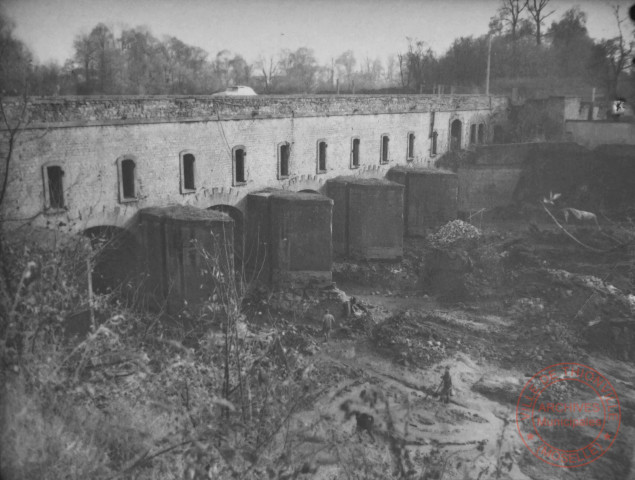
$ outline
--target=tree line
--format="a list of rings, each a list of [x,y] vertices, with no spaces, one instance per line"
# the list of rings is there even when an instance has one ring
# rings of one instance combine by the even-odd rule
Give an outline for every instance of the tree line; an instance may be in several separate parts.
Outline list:
[[[586,26],[587,14],[578,7],[573,7],[554,20],[549,0],[500,0],[500,6],[490,20],[488,35],[458,37],[444,54],[438,55],[423,40],[407,38],[405,48],[383,60],[379,58],[357,58],[350,49],[321,66],[311,48],[306,47],[265,55],[250,63],[241,55],[224,49],[213,55],[199,47],[189,45],[173,36],[158,38],[146,27],[125,28],[116,33],[105,24],[99,23],[88,33],[76,35],[73,45],[73,56],[62,63],[35,64],[28,48],[13,35],[14,23],[0,11],[0,92],[9,95],[22,91],[26,82],[32,95],[209,94],[232,85],[250,85],[260,93],[357,92],[385,89],[415,93],[484,93],[488,56],[490,60],[491,93],[507,93],[512,87],[550,92],[573,93],[593,87],[608,96],[633,96],[635,81],[631,68],[635,31],[628,29],[625,17],[618,7],[613,7],[617,35],[609,39],[595,40],[590,37]],[[553,20],[550,26],[545,26],[548,18]]]
[[[635,78],[631,69],[635,30],[627,31],[626,19],[618,7],[613,7],[617,35],[611,39],[594,40],[590,37],[586,25],[588,15],[577,6],[568,9],[546,29],[544,21],[556,12],[547,10],[550,0],[501,0],[501,6],[490,21],[488,34],[477,37],[457,37],[444,55],[438,56],[421,41],[408,39],[408,48],[403,54],[398,54],[402,86],[429,91],[433,85],[456,85],[483,92],[489,54],[491,59],[490,77],[493,91],[504,92],[515,86],[522,89],[564,93],[575,93],[582,88],[590,91],[592,87],[608,96],[634,96]]]

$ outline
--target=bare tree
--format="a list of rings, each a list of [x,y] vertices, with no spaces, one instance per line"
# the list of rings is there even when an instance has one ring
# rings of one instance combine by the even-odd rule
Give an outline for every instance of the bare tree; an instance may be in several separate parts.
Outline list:
[[[534,21],[536,27],[535,31],[536,39],[536,44],[541,46],[542,38],[541,27],[545,20],[555,12],[555,10],[550,11],[549,13],[545,13],[545,9],[551,0],[529,0],[527,4],[527,8],[531,16]]]
[[[491,33],[503,34],[506,26],[512,41],[512,55],[511,57],[512,71],[516,76],[518,69],[517,46],[517,41],[519,36],[520,30],[527,30],[523,27],[527,26],[528,20],[521,18],[522,14],[528,6],[528,0],[501,0],[502,5],[498,8],[497,15],[491,18],[489,26]]]
[[[217,53],[214,63],[214,72],[218,79],[220,84],[224,87],[229,86],[230,70],[230,62],[232,57],[232,53],[228,49],[223,49]]]
[[[2,120],[3,126],[7,133],[7,148],[2,161],[2,176],[0,188],[0,213],[7,188],[10,171],[10,166],[13,156],[16,143],[19,135],[25,125],[28,101],[27,90],[25,86],[23,93],[22,102],[12,121],[11,115],[5,110],[4,99],[0,94],[0,113]]]
[[[613,9],[618,29],[619,35],[611,39],[602,41],[601,45],[608,64],[609,73],[608,78],[609,93],[616,97],[618,83],[621,73],[630,68],[630,58],[633,52],[633,42],[628,42],[624,37],[622,29],[622,25],[627,19],[620,17],[620,5],[613,5]]]
[[[82,92],[83,93],[87,92],[92,93],[93,73],[93,64],[96,50],[88,35],[79,35],[74,39],[75,57],[76,62],[81,66],[81,70],[83,74],[84,86]]]
[[[268,94],[272,90],[274,77],[279,73],[279,61],[272,55],[265,57],[261,55],[256,62],[255,67],[259,69],[262,73],[265,84],[265,90]]]
[[[522,17],[522,13],[528,6],[528,0],[501,0],[502,5],[498,8],[497,15],[490,20],[490,30],[495,31],[501,31],[506,25],[509,30],[513,42],[517,40],[519,28],[521,24]]]
[[[242,84],[247,85],[249,84],[253,70],[253,66],[247,63],[245,59],[239,54],[236,54],[229,62],[230,71],[229,71],[231,80],[234,85]]]
[[[374,85],[380,81],[384,69],[380,58],[370,59],[371,58],[367,57],[365,59],[366,70],[366,74],[369,79]]]
[[[7,188],[11,164],[17,139],[26,121],[28,99],[27,88],[31,68],[32,56],[24,44],[13,36],[14,25],[0,9],[0,141],[6,141],[6,145],[0,145],[2,156],[0,167],[0,217],[3,213],[2,206]],[[22,97],[22,103],[9,104],[4,102],[7,91],[18,96]]]
[[[398,61],[399,71],[401,82],[401,87],[404,88],[409,87],[410,83],[410,72],[408,66],[408,61],[407,54],[398,53],[397,56]]]
[[[357,62],[355,58],[353,50],[348,50],[340,55],[335,61],[335,65],[342,68],[346,77],[349,89],[351,88],[352,80],[353,75],[355,66]]]
[[[295,91],[307,93],[312,91],[316,85],[316,78],[319,68],[312,49],[305,47],[301,47],[294,51],[284,50],[284,57],[281,58],[281,67],[283,66],[289,88]]]
[[[403,77],[403,69],[402,62],[405,63],[405,68],[407,75],[407,82],[402,86],[407,87],[413,86],[418,93],[423,86],[429,86],[433,84],[436,79],[438,68],[438,62],[433,52],[423,41],[407,37],[408,45],[407,53],[403,56],[403,60],[399,56],[400,68]]]
[[[393,85],[396,66],[397,61],[394,55],[388,55],[386,62],[386,66],[384,78],[389,87]]]

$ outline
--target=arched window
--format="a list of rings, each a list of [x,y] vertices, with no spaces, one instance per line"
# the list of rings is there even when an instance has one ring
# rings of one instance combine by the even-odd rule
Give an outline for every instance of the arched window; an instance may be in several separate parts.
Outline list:
[[[412,161],[414,160],[415,152],[415,136],[414,132],[409,132],[407,136],[407,161]]]
[[[283,142],[278,145],[278,179],[284,179],[289,177],[290,165],[290,144],[287,142]]]
[[[483,144],[485,141],[485,125],[484,123],[480,123],[478,126],[478,142],[479,144]]]
[[[380,164],[387,164],[389,161],[389,140],[390,142],[389,135],[385,134],[381,136],[380,157]]]
[[[450,131],[450,151],[460,150],[462,147],[462,122],[457,119],[452,121]]]
[[[496,125],[494,126],[493,135],[493,143],[497,144],[502,143],[504,143],[505,138],[504,128],[500,125]]]
[[[180,188],[182,194],[192,193],[196,191],[195,176],[195,156],[190,152],[185,151],[180,153],[180,178],[181,176]]]
[[[471,124],[470,127],[470,144],[475,144],[477,141],[477,125],[475,124]]]
[[[246,150],[244,146],[236,146],[233,150],[233,186],[244,185],[246,182]]]
[[[117,161],[119,185],[119,199],[120,203],[135,201],[137,200],[136,183],[136,163],[134,157],[127,156],[125,157],[120,157]]]
[[[61,166],[56,164],[47,164],[43,166],[44,189],[45,197],[45,208],[51,210],[58,210],[66,208],[65,207],[63,181],[64,172]]]
[[[431,156],[433,156],[437,155],[437,145],[438,133],[436,130],[432,132],[431,137]]]
[[[435,128],[435,111],[430,111],[429,137],[431,141],[430,144],[430,156],[435,156],[437,153],[437,140],[438,134]]]
[[[350,168],[354,169],[360,167],[360,139],[355,136],[352,140],[351,157],[351,161]]]
[[[327,167],[327,149],[328,145],[325,140],[319,140],[317,144],[317,173],[326,173]]]

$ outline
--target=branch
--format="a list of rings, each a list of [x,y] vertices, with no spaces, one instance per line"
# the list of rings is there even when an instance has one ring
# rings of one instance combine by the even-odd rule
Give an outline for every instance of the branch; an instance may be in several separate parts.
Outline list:
[[[148,456],[150,450],[148,450],[139,458],[130,465],[123,470],[112,476],[107,479],[112,480],[121,476],[129,472],[144,463],[150,461],[150,460],[184,445],[195,442],[192,440],[187,440],[168,447],[167,447],[152,455]]]
[[[552,15],[556,11],[554,10],[543,16],[541,14],[544,9],[548,4],[551,0],[533,0],[533,5],[528,3],[527,8],[529,12],[534,19],[536,23],[540,22],[542,24],[546,18]]]
[[[603,250],[597,249],[585,244],[579,240],[570,233],[564,228],[547,208],[543,203],[543,208],[552,219],[559,228],[568,236],[578,244],[583,247],[597,253],[607,253],[615,249]]]
[[[9,133],[9,147],[4,162],[4,169],[1,188],[0,186],[0,206],[2,205],[7,188],[9,175],[9,169],[13,154],[14,146],[23,121],[26,116],[26,112],[28,99],[28,93],[26,81],[25,81],[22,110],[19,115],[17,124],[12,128],[4,108],[3,98],[0,94],[0,113]]]
[[[542,17],[542,19],[543,21],[547,19],[549,16],[553,15],[556,11],[557,10],[552,10],[552,11]]]

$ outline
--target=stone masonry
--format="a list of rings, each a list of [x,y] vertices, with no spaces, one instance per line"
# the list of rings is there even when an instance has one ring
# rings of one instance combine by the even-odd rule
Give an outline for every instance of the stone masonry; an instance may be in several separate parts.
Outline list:
[[[27,223],[74,233],[98,226],[126,227],[141,208],[179,204],[207,208],[224,205],[244,211],[246,194],[269,187],[293,191],[310,190],[321,192],[327,179],[342,175],[382,178],[390,167],[405,164],[429,166],[448,149],[450,123],[458,119],[463,122],[461,145],[468,145],[471,123],[486,124],[487,139],[492,135],[494,121],[499,122],[504,119],[508,103],[506,98],[469,95],[392,95],[344,96],[262,96],[251,98],[187,97],[119,97],[45,98],[32,100],[28,107],[28,125],[19,135],[9,176],[9,185],[2,212],[9,228]],[[325,168],[318,169],[319,142],[325,142]],[[286,173],[280,166],[282,145],[288,145],[288,163]],[[384,135],[390,138],[387,158],[381,160],[381,139]],[[352,159],[352,141],[359,138],[359,163],[354,165]],[[8,99],[5,103],[7,111],[17,112],[20,101]],[[432,155],[431,131],[437,132],[437,154]],[[408,139],[412,133],[414,152],[408,152]],[[133,181],[126,183],[126,172],[133,172]],[[7,142],[1,142],[0,150],[5,149]],[[63,188],[63,198],[55,191]]]

